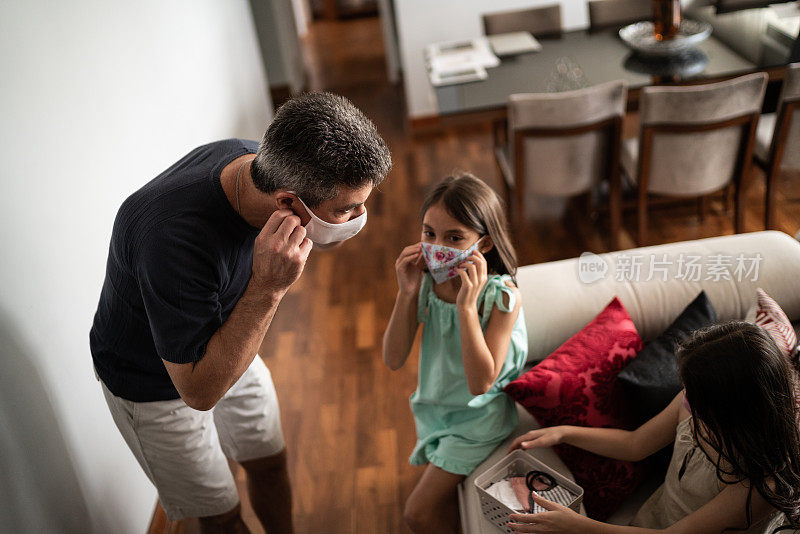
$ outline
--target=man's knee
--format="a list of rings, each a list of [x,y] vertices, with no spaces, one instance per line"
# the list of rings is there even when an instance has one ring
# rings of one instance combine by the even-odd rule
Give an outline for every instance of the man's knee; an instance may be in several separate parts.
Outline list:
[[[250,533],[242,520],[241,515],[241,505],[237,504],[232,510],[218,515],[208,516],[198,518],[201,528],[201,532],[206,533]]]
[[[287,461],[286,450],[285,448],[275,455],[240,462],[240,464],[248,474],[272,473],[285,472],[287,469]]]

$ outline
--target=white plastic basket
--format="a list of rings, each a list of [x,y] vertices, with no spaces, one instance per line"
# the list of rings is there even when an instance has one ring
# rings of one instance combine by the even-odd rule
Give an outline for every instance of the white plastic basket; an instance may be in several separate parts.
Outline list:
[[[572,492],[576,497],[569,507],[579,513],[584,491],[580,486],[546,465],[525,451],[518,449],[506,456],[496,464],[475,478],[474,482],[479,496],[484,517],[493,524],[508,534],[514,534],[506,525],[509,521],[509,515],[516,512],[489,494],[486,490],[491,484],[513,476],[525,476],[527,472],[534,470],[543,471],[551,474],[559,485]]]

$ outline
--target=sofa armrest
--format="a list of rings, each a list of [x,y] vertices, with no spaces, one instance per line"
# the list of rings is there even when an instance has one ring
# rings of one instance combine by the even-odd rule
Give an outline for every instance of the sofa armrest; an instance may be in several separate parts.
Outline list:
[[[483,517],[478,493],[474,485],[475,478],[487,469],[497,463],[507,454],[507,450],[513,440],[526,432],[540,427],[536,420],[520,405],[516,404],[517,411],[519,416],[519,424],[514,432],[477,467],[458,487],[459,502],[462,530],[463,534],[497,534],[500,530]],[[530,451],[533,456],[571,480],[575,479],[553,449],[548,447]],[[583,514],[583,505],[581,509]]]

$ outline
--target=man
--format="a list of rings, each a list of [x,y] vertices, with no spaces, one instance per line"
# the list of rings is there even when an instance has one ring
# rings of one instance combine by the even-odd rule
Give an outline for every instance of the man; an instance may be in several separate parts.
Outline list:
[[[94,365],[114,421],[145,472],[156,487],[169,520],[198,516],[202,532],[248,532],[240,516],[240,503],[226,457],[241,463],[247,474],[248,490],[256,515],[269,533],[292,532],[290,488],[277,400],[270,374],[257,352],[283,295],[300,275],[312,246],[329,246],[356,234],[366,222],[365,201],[391,167],[390,153],[372,123],[346,99],[324,92],[292,99],[278,110],[261,143],[232,139],[198,147],[131,196],[119,208],[112,235],[106,277],[89,339]]]

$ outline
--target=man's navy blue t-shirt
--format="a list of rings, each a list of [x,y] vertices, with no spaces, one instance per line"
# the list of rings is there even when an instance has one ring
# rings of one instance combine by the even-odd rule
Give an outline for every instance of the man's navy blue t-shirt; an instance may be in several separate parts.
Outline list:
[[[129,197],[120,207],[113,227],[105,279],[90,335],[91,352],[98,375],[114,395],[136,402],[174,399],[179,397],[161,359],[179,364],[195,362],[203,357],[209,339],[226,320],[245,290],[251,276],[253,243],[258,231],[241,218],[228,201],[220,182],[220,171],[235,158],[257,151],[258,143],[230,138],[197,148]]]

